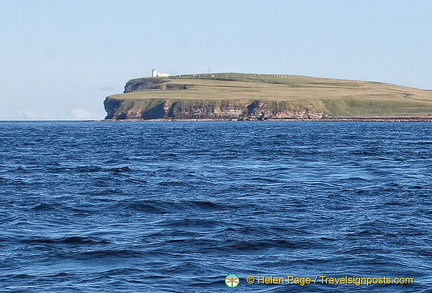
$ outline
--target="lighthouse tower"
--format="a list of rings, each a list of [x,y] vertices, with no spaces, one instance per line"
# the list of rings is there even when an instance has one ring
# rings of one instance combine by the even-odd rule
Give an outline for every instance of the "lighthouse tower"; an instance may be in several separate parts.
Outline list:
[[[154,70],[153,68],[152,73],[152,77],[169,77],[169,74],[163,73],[158,73],[155,68]]]

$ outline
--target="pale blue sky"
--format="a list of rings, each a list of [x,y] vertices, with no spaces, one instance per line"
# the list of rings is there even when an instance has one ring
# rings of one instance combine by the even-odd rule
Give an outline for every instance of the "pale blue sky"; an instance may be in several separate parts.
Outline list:
[[[347,79],[379,81],[432,90],[432,1],[424,0],[363,0],[359,1],[313,0],[228,0],[165,0],[161,1],[105,0],[0,0],[0,88],[0,120],[21,119],[104,119],[103,99],[108,95],[122,92],[125,83],[130,79],[149,75],[152,68],[172,74],[215,72],[276,73]]]

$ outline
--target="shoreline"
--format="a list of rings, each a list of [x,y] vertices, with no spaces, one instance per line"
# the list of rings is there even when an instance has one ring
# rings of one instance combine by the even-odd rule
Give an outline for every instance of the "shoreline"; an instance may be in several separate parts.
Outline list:
[[[409,116],[403,117],[399,116],[379,117],[372,117],[367,116],[363,117],[330,117],[318,119],[300,119],[296,118],[280,119],[267,119],[263,120],[251,119],[248,120],[234,119],[170,119],[112,119],[92,120],[95,122],[239,122],[256,121],[260,122],[269,121],[288,121],[297,122],[301,121],[306,122],[432,122],[432,116]]]

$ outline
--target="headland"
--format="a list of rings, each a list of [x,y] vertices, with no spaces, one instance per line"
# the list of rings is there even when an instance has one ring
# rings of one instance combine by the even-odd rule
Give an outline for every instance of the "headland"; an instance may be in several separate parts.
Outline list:
[[[239,121],[260,120],[362,121],[432,121],[432,91],[419,89],[384,83],[309,77],[307,76],[229,73],[217,73],[213,74],[202,74],[140,78],[131,80],[126,83],[124,93],[110,96],[105,99],[104,104],[107,114],[106,121],[144,120],[169,121],[175,120],[200,121],[235,120]]]

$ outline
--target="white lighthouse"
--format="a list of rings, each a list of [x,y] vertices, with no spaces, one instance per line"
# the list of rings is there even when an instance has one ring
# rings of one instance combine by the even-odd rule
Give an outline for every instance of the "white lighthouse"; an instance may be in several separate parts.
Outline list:
[[[152,77],[169,77],[169,74],[163,73],[158,73],[155,68],[154,70],[153,68],[152,73]]]

